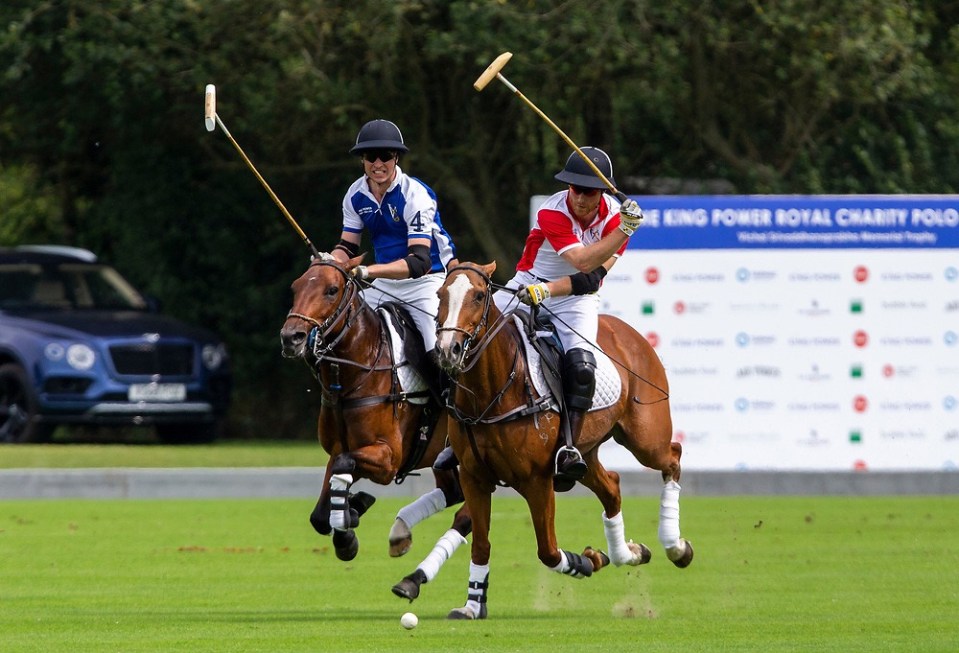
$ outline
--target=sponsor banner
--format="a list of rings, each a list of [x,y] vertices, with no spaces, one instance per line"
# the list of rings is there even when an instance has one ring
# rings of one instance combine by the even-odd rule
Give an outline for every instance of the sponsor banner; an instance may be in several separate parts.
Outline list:
[[[959,470],[959,264],[959,196],[761,197],[637,197],[648,217],[603,284],[600,310],[624,319],[648,339],[662,359],[669,378],[674,438],[684,444],[683,467],[687,470]],[[601,451],[602,462],[613,469],[641,469],[629,453],[611,441]]]

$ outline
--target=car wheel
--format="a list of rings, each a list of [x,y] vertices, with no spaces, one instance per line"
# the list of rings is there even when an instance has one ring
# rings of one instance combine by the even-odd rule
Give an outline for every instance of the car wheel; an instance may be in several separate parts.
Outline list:
[[[209,443],[216,439],[218,430],[216,423],[180,423],[178,424],[160,424],[156,425],[157,438],[164,444],[186,444]]]
[[[54,429],[53,425],[36,422],[37,402],[30,386],[26,373],[22,367],[14,363],[0,364],[0,442],[22,443],[27,442],[42,442],[50,440]]]

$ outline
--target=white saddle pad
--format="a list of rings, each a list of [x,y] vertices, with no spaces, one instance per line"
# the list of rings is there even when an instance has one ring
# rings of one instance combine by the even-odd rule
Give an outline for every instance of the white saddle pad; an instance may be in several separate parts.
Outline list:
[[[414,366],[405,364],[406,360],[405,351],[399,334],[396,329],[388,312],[381,308],[376,310],[381,316],[385,324],[390,337],[390,342],[394,357],[395,364],[398,366],[397,373],[401,389],[404,393],[414,393],[428,390],[428,386]],[[426,396],[410,397],[408,401],[415,404],[424,404],[428,401]]]
[[[619,400],[622,390],[622,380],[611,360],[597,345],[593,350],[597,364],[595,393],[590,411],[600,410],[608,407]],[[514,316],[514,320],[522,336],[526,352],[527,361],[534,387],[540,396],[546,396],[550,394],[544,375],[539,353],[529,342],[523,324],[519,318]]]

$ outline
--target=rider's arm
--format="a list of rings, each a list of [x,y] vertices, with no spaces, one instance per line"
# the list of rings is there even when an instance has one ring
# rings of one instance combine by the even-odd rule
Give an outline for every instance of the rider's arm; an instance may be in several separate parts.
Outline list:
[[[397,279],[418,278],[429,272],[431,264],[430,255],[430,240],[421,238],[410,238],[408,242],[408,253],[406,257],[389,263],[379,264],[372,264],[367,267],[368,278],[372,279],[376,278]]]

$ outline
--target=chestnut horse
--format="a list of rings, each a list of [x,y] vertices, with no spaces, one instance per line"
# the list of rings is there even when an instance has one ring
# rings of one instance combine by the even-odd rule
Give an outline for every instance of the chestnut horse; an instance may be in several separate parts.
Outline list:
[[[318,440],[330,457],[320,495],[309,521],[322,536],[332,534],[337,558],[352,561],[359,549],[354,529],[375,498],[364,492],[349,494],[350,486],[361,478],[380,484],[399,483],[413,469],[430,466],[445,445],[446,413],[441,410],[431,435],[422,431],[429,422],[423,420],[427,392],[407,393],[399,386],[400,366],[382,318],[364,302],[359,283],[349,272],[363,260],[359,256],[343,266],[327,254],[314,259],[306,270],[292,285],[293,303],[280,333],[283,357],[305,359],[321,387],[321,405],[318,426]],[[397,556],[407,553],[412,541],[411,527],[418,521],[462,500],[456,471],[434,471],[437,488],[401,510],[390,534],[390,555]],[[433,576],[470,531],[470,520],[464,504],[456,513],[452,528],[442,537],[425,568],[429,573],[406,591],[394,593],[412,599],[411,592],[418,594],[418,585]]]
[[[611,562],[617,566],[643,564],[651,558],[648,547],[625,540],[618,473],[605,470],[598,457],[599,446],[611,437],[646,467],[661,471],[664,482],[658,535],[668,557],[677,567],[686,567],[693,559],[692,545],[680,537],[679,508],[681,444],[671,441],[672,429],[666,376],[661,362],[649,343],[627,324],[612,316],[600,315],[598,343],[617,365],[622,387],[619,398],[608,407],[589,411],[577,445],[589,467],[581,482],[597,496],[604,508],[603,521],[609,554],[588,547],[581,555],[558,549],[554,528],[555,502],[552,478],[560,419],[552,407],[530,415],[535,405],[521,333],[512,318],[502,314],[492,300],[494,263],[485,266],[466,262],[451,269],[440,292],[437,352],[440,363],[457,381],[449,402],[449,438],[460,463],[460,479],[473,522],[473,535],[467,604],[448,613],[452,619],[485,619],[489,567],[491,494],[499,483],[511,486],[526,500],[535,530],[539,561],[554,571],[583,579]]]

